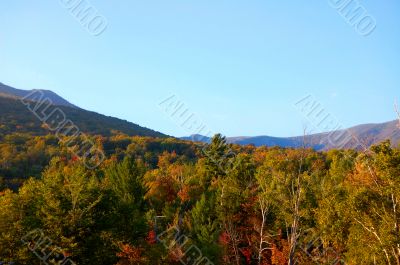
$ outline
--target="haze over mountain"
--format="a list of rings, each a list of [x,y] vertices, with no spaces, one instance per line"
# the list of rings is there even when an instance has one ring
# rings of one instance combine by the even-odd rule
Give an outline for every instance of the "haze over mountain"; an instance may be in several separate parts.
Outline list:
[[[95,112],[85,110],[77,107],[55,93],[48,90],[38,90],[43,92],[43,98],[48,98],[65,113],[66,118],[70,120],[79,128],[81,132],[89,134],[97,134],[107,136],[112,135],[114,131],[133,136],[168,137],[161,133],[124,120],[99,114]],[[20,90],[0,83],[0,135],[3,134],[18,132],[29,133],[37,135],[45,135],[51,132],[44,127],[42,123],[20,100],[31,93],[36,90]],[[35,100],[34,96],[26,98],[29,100]]]

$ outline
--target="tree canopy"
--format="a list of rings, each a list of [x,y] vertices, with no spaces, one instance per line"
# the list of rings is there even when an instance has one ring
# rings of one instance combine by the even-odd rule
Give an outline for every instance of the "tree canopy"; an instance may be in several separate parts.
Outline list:
[[[99,167],[90,169],[53,135],[35,136],[27,134],[15,133],[3,135],[0,142],[0,261],[18,264],[110,264],[122,265],[139,264],[332,264],[399,264],[400,260],[400,187],[400,150],[392,147],[389,141],[374,146],[365,152],[349,150],[335,150],[320,152],[304,148],[296,149],[229,145],[221,135],[216,135],[209,145],[188,142],[170,138],[133,137],[121,134],[110,136],[90,136],[107,157]]]

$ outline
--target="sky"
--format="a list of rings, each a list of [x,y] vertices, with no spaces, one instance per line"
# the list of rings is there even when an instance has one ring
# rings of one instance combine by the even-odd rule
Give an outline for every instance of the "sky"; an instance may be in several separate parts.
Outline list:
[[[76,105],[89,110],[116,117],[174,136],[184,136],[192,133],[159,104],[172,96],[177,98],[210,129],[228,136],[245,136],[266,135],[283,137],[301,135],[307,123],[306,117],[296,106],[296,102],[310,94],[345,127],[366,123],[378,123],[395,119],[394,102],[400,98],[400,2],[396,0],[375,1],[365,0],[357,2],[375,22],[377,28],[365,37],[342,16],[332,3],[343,0],[310,0],[306,1],[286,0],[275,1],[271,0],[206,0],[196,1],[166,0],[126,0],[114,1],[86,0],[83,4],[95,8],[100,18],[107,22],[107,28],[99,35],[93,36],[66,5],[69,0],[0,1],[0,82],[21,89],[45,89],[52,90]]]

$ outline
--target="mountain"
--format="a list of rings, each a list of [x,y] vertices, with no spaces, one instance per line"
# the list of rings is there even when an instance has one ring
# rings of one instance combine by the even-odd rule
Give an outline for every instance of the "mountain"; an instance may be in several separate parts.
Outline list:
[[[254,137],[232,137],[228,138],[228,142],[241,145],[245,145],[252,144],[256,146],[271,146],[292,147],[301,147],[303,140],[297,137],[287,138],[280,137],[264,136],[256,136]],[[313,147],[315,148],[314,144]]]
[[[209,137],[198,134],[193,134],[193,135],[186,137],[182,137],[179,139],[183,140],[197,142],[209,143],[211,142],[211,138]]]
[[[46,98],[51,100],[51,101],[54,105],[71,107],[73,108],[77,108],[77,107],[58,95],[52,91],[48,90],[32,89],[34,90],[24,90],[18,89],[5,85],[2,83],[0,83],[0,96],[5,97],[17,99],[23,98],[27,97],[27,99],[33,99],[31,95],[35,92],[36,92],[40,91],[43,98]]]
[[[109,136],[116,132],[120,132],[132,136],[168,137],[161,133],[118,118],[111,117],[82,109],[75,106],[51,91],[44,90],[40,90],[44,96],[49,98],[54,104],[49,112],[59,108],[65,115],[66,119],[70,120],[78,127],[81,132],[89,134],[96,134],[105,136]],[[19,100],[33,91],[20,90],[1,84],[0,87],[0,137],[2,135],[16,132],[29,133],[36,135],[45,135],[50,133],[51,131],[45,127],[41,121]],[[27,99],[34,99],[34,97],[30,98]]]
[[[28,95],[40,93],[44,98],[48,98],[52,103],[63,111],[67,119],[71,120],[82,132],[89,134],[97,134],[106,136],[110,136],[115,132],[120,132],[132,136],[168,137],[161,133],[118,118],[110,117],[82,109],[77,107],[55,93],[48,90],[23,90],[14,88],[0,83],[0,135],[9,133],[20,132],[31,133],[37,135],[42,135],[51,133],[34,114],[21,102],[21,98],[34,101],[37,98]],[[296,148],[305,145],[313,148],[317,150],[327,150],[337,148],[345,148],[362,149],[390,138],[394,146],[400,143],[400,128],[398,119],[390,122],[375,124],[365,124],[353,127],[345,130],[294,137],[280,137],[262,136],[248,137],[244,136],[240,137],[227,137],[228,142],[241,145],[270,146],[292,147]],[[190,141],[210,143],[211,138],[200,135],[194,135],[187,137],[182,137],[181,139]]]
[[[227,140],[230,143],[242,145],[269,146],[292,147],[296,148],[305,145],[313,148],[317,150],[328,150],[337,148],[354,149],[362,149],[367,148],[372,145],[383,141],[389,139],[394,146],[400,144],[400,128],[398,119],[390,122],[375,124],[365,124],[352,127],[348,129],[310,135],[284,138],[284,137],[259,136],[251,137],[228,137]],[[209,142],[211,138],[199,135],[180,138],[182,139],[203,142]]]
[[[317,143],[321,145],[320,149],[327,150],[332,149],[338,147],[345,148],[360,149],[364,149],[381,142],[386,140],[390,140],[393,146],[397,146],[400,142],[400,133],[399,120],[394,120],[389,122],[372,124],[365,124],[356,126],[345,130],[341,130],[334,132],[317,134],[307,137],[308,141],[313,144]],[[340,135],[344,135],[337,141],[335,141],[335,137]]]

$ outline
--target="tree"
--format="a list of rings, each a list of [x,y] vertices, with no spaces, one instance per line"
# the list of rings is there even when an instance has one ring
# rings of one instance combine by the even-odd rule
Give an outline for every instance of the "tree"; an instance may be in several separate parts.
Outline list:
[[[400,151],[392,148],[390,141],[371,147],[372,154],[361,154],[356,164],[356,170],[350,179],[353,187],[351,200],[351,204],[353,213],[353,225],[350,230],[349,240],[348,244],[349,248],[349,257],[355,261],[371,263],[377,262],[379,263],[396,264],[400,264],[400,240],[399,225],[400,215],[398,210],[398,206],[400,197],[400,180],[398,177],[400,173]],[[359,244],[363,244],[364,248]]]
[[[191,212],[191,218],[189,226],[192,234],[192,237],[196,243],[196,244],[202,251],[204,255],[214,262],[218,262],[220,254],[220,248],[217,243],[220,232],[220,225],[217,214],[216,209],[216,199],[215,194],[203,194],[201,198],[194,207]]]
[[[229,172],[232,169],[236,154],[232,151],[231,146],[227,144],[226,138],[220,134],[216,134],[211,140],[211,143],[206,146],[203,150],[206,158],[205,163],[206,170],[208,174],[209,182],[220,177],[226,176]]]
[[[122,162],[115,162],[113,163],[105,169],[104,180],[105,188],[109,197],[107,199],[111,205],[107,206],[114,210],[107,213],[105,222],[110,223],[109,227],[120,241],[139,244],[140,240],[145,238],[148,230],[145,217],[143,214],[146,210],[145,196],[146,190],[143,181],[144,168],[141,164],[136,162],[130,157],[125,157]]]
[[[256,176],[259,189],[258,192],[258,208],[261,218],[261,222],[258,229],[258,241],[259,241],[257,254],[258,264],[261,265],[265,258],[264,253],[268,250],[272,250],[273,240],[272,235],[268,231],[266,226],[268,225],[267,220],[268,214],[270,214],[273,202],[273,198],[270,197],[271,193],[269,183],[269,181],[262,172],[258,172]]]
[[[260,185],[262,185],[264,194],[273,208],[277,209],[277,217],[285,226],[277,229],[286,231],[289,249],[288,264],[295,264],[296,260],[296,252],[299,245],[299,241],[301,233],[305,228],[307,218],[313,218],[307,215],[308,213],[307,207],[315,207],[309,186],[315,176],[309,173],[313,167],[317,170],[319,162],[319,158],[314,156],[312,150],[304,149],[297,150],[293,149],[282,149],[278,148],[270,151],[267,155],[264,163],[259,169],[257,175]]]

